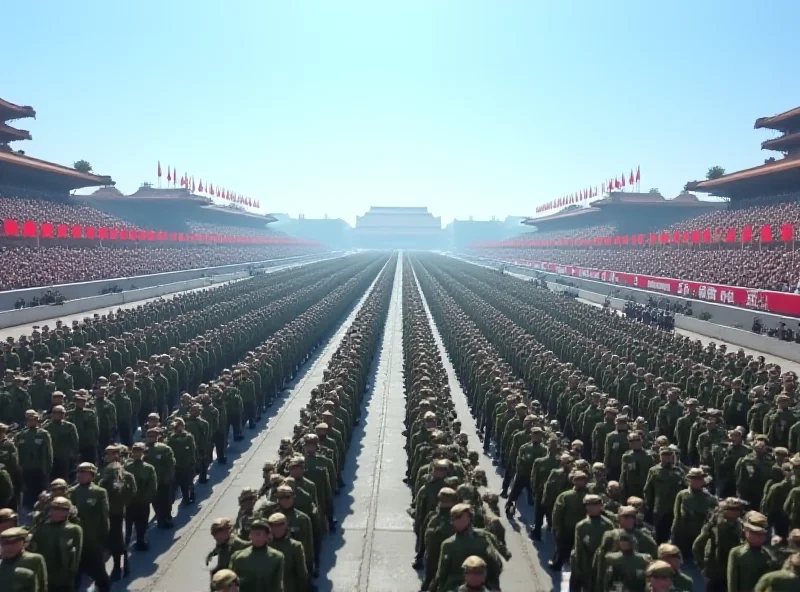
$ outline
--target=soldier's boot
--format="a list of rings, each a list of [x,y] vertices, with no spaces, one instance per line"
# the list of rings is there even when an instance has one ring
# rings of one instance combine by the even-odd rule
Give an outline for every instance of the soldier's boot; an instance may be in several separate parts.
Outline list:
[[[513,515],[514,511],[515,503],[509,500],[505,503],[504,508],[505,513],[510,519]]]
[[[119,581],[121,578],[121,566],[120,568],[121,557],[119,554],[115,554],[112,556],[113,560],[113,568],[110,574],[110,578],[112,582]]]
[[[203,484],[208,483],[208,464],[205,460],[201,462],[198,473],[199,472],[198,483]]]
[[[508,498],[508,489],[512,482],[514,475],[514,471],[509,469],[505,472],[502,484],[502,489],[500,495],[501,498]]]
[[[129,560],[129,555],[127,550],[123,552],[122,559],[122,569],[123,577],[127,577],[130,575]]]
[[[423,569],[424,565],[423,555],[421,549],[415,556],[414,562],[412,564],[412,568],[416,570],[418,570]]]

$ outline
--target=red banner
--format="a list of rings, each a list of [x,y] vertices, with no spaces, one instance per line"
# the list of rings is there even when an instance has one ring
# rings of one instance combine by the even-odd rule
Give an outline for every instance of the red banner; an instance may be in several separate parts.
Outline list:
[[[159,241],[188,242],[208,244],[245,244],[278,245],[313,244],[312,242],[286,237],[274,237],[225,236],[193,233],[189,234],[151,230],[140,230],[85,226],[78,224],[56,224],[48,222],[37,223],[31,220],[23,222],[8,218],[2,220],[2,234],[7,237],[47,238],[99,240],[112,240],[154,242]],[[592,240],[570,240],[569,244],[585,246],[592,244],[620,244],[612,237],[603,237]],[[508,241],[519,247],[527,246],[528,241]]]
[[[603,270],[527,260],[511,260],[514,264],[559,274],[617,284],[712,302],[761,310],[774,313],[800,316],[800,294],[796,294],[691,281],[645,275]]]

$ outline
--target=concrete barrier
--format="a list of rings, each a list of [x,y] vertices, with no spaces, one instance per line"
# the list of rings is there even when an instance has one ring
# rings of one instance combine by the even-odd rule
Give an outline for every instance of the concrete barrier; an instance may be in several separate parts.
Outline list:
[[[794,328],[800,328],[797,318],[723,304],[675,296],[657,292],[615,284],[536,270],[493,259],[450,255],[468,262],[484,264],[495,268],[502,263],[506,265],[507,270],[530,276],[544,276],[548,278],[558,278],[580,289],[607,295],[613,294],[622,298],[633,298],[640,303],[645,302],[650,296],[659,300],[666,300],[672,303],[684,303],[688,301],[692,302],[693,316],[697,318],[704,313],[708,313],[713,323],[740,329],[749,330],[757,316],[764,327],[775,328],[781,321]]]
[[[796,362],[800,362],[800,345],[780,340],[748,331],[701,320],[695,317],[676,314],[674,319],[676,328],[700,334],[711,338],[740,346],[753,352],[761,352]],[[546,282],[552,291],[576,290],[580,298],[600,305],[605,303],[606,295],[582,289],[577,289],[554,282]],[[609,297],[610,305],[617,310],[623,310],[626,300],[615,297]]]
[[[30,324],[35,322],[62,316],[68,316],[97,309],[112,308],[125,304],[175,293],[204,287],[248,277],[249,272],[238,272],[229,274],[189,280],[117,293],[94,296],[67,301],[62,305],[50,305],[0,312],[0,328],[4,328]]]
[[[800,363],[800,345],[757,334],[747,330],[707,321],[703,321],[694,316],[675,314],[675,327],[739,346],[756,352],[760,352]],[[607,298],[614,309],[623,310],[626,301],[624,298],[609,296],[610,288],[616,287],[606,283],[569,277],[570,283],[578,285],[577,288],[557,282],[546,280],[548,287],[554,291],[575,290],[580,298],[602,306]],[[507,264],[507,270],[517,276],[527,279],[543,275],[549,277],[565,277],[558,274],[536,272],[528,268]],[[449,255],[467,262],[496,269],[495,260],[481,260],[453,255]],[[637,289],[639,301],[644,301],[651,292]],[[588,284],[600,289],[593,290],[579,287],[583,284]],[[698,315],[701,308],[693,305],[694,313]],[[719,307],[724,305],[704,304]]]
[[[245,272],[251,268],[266,268],[318,258],[320,255],[306,255],[277,259],[256,261],[240,264],[212,267],[136,276],[105,279],[96,281],[54,285],[25,289],[0,292],[0,311],[13,311],[15,303],[21,296],[28,303],[34,296],[40,297],[48,290],[57,290],[66,297],[68,301],[98,296],[103,290],[117,286],[125,290],[134,284],[138,289],[173,284],[178,282],[198,279],[211,276]]]

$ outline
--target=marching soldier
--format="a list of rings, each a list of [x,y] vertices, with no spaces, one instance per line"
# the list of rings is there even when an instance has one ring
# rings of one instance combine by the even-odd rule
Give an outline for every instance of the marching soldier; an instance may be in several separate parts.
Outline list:
[[[97,485],[106,490],[108,496],[109,510],[109,530],[107,542],[107,546],[113,560],[113,566],[111,574],[111,580],[116,581],[129,574],[128,555],[123,530],[126,509],[136,494],[136,480],[134,476],[125,470],[121,462],[121,449],[116,446],[108,446],[105,451],[105,464],[96,480]]]
[[[700,468],[691,468],[687,474],[688,488],[680,491],[676,497],[674,508],[674,517],[671,532],[671,539],[684,555],[691,558],[692,546],[717,504],[716,498],[705,490],[706,478],[705,472]]]
[[[135,546],[138,551],[146,551],[150,548],[147,539],[147,532],[150,513],[150,505],[154,502],[158,487],[157,473],[153,465],[145,461],[144,457],[147,449],[144,443],[136,442],[131,449],[131,458],[125,464],[124,469],[135,479],[135,491],[125,511],[125,517],[126,547],[130,544],[134,530],[136,535],[136,541]]]
[[[488,535],[472,527],[473,510],[469,504],[457,504],[451,508],[451,517],[453,521],[454,535],[445,540],[441,546],[440,557],[436,575],[433,582],[429,588],[430,592],[446,592],[464,583],[463,563],[471,556],[475,555],[482,559],[487,565],[487,582],[490,588],[499,588],[499,580],[502,569],[502,560]]]
[[[309,586],[309,573],[303,545],[298,541],[293,539],[286,516],[280,512],[276,512],[267,519],[271,535],[269,545],[272,548],[282,553],[284,557],[284,592],[305,592]]]
[[[249,539],[241,539],[233,533],[233,525],[229,518],[218,518],[213,521],[211,528],[211,534],[215,541],[215,548],[206,556],[206,565],[208,566],[213,558],[217,556],[217,565],[211,570],[212,577],[219,572],[227,569],[233,555],[249,546]]]
[[[90,463],[81,463],[78,467],[78,483],[69,489],[69,498],[78,510],[83,534],[83,542],[80,560],[80,573],[88,575],[93,581],[96,588],[102,592],[110,590],[110,580],[105,566],[104,551],[107,545],[110,526],[109,519],[109,501],[107,492],[104,488],[94,484],[93,481],[97,473],[97,467]]]
[[[47,569],[44,558],[40,555],[25,550],[25,543],[29,534],[26,529],[15,527],[11,527],[0,532],[0,548],[2,560],[0,564],[0,588],[11,590],[42,590],[47,591],[48,587],[47,578]],[[30,572],[31,576],[24,572]]]
[[[603,515],[603,506],[601,496],[591,494],[584,497],[587,517],[577,523],[575,530],[574,553],[570,581],[570,588],[578,590],[582,588],[591,592],[593,583],[592,564],[595,553],[600,546],[604,534],[614,529],[613,523]]]
[[[778,569],[779,565],[772,553],[765,548],[765,544],[768,533],[767,529],[768,523],[766,516],[755,511],[751,511],[746,516],[744,526],[745,543],[731,550],[728,561],[727,570],[727,586],[728,592],[735,592],[754,589],[760,577],[771,571]]]
[[[62,478],[68,480],[72,471],[74,459],[79,455],[79,437],[75,424],[65,419],[66,412],[64,406],[58,405],[52,409],[52,417],[43,427],[50,435],[53,448],[53,466],[50,477],[52,479]]]
[[[267,522],[261,519],[255,519],[251,525],[250,539],[251,545],[233,554],[229,567],[239,578],[241,592],[262,592],[266,590],[284,592],[284,579],[283,575],[285,560],[281,552],[269,547],[269,526]]]
[[[80,572],[80,568],[83,544],[83,532],[81,527],[68,521],[72,507],[70,500],[65,497],[55,497],[50,501],[49,519],[34,531],[29,547],[31,551],[41,555],[44,559],[47,569],[47,582],[49,591],[73,591]]]
[[[39,419],[37,413],[33,410],[27,410],[25,414],[26,427],[15,436],[15,443],[19,456],[19,465],[22,473],[23,497],[23,505],[28,508],[33,508],[40,492],[45,489],[46,484],[52,471],[53,457],[52,441],[49,433],[39,426]]]
[[[159,528],[168,529],[173,528],[172,517],[172,506],[175,483],[175,459],[172,448],[163,443],[158,441],[161,432],[160,428],[148,428],[146,436],[147,451],[144,456],[144,461],[153,466],[156,472],[157,480],[157,486],[155,496],[153,500],[153,508]]]
[[[174,457],[174,466],[175,484],[180,488],[182,496],[182,504],[187,505],[195,503],[194,480],[197,463],[197,449],[193,435],[186,430],[184,418],[176,417],[173,422],[173,433],[167,438],[167,444],[172,450]]]

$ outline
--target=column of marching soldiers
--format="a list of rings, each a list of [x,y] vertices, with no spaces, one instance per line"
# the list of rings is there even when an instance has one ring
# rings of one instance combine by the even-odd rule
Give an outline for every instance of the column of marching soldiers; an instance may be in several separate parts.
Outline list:
[[[193,292],[73,323],[39,328],[5,344],[0,407],[0,590],[73,592],[81,587],[82,576],[88,576],[100,592],[128,574],[128,546],[146,552],[151,509],[158,529],[173,529],[173,502],[179,489],[183,506],[196,503],[196,487],[215,476],[210,464],[226,465],[229,451],[241,452],[246,428],[253,430],[287,384],[364,293],[374,284],[302,412],[292,436],[282,439],[277,461],[264,463],[262,486],[243,489],[239,496],[240,511],[235,519],[220,517],[211,526],[214,546],[205,563],[213,563],[213,589],[301,591],[313,589],[323,534],[335,528],[332,499],[341,484],[342,465],[388,305],[395,261],[375,254],[364,254],[277,272],[212,289]],[[105,566],[108,554],[114,560],[111,575]]]
[[[693,590],[691,563],[702,572],[707,591],[800,590],[800,412],[795,375],[759,358],[665,332],[493,271],[439,256],[421,256],[406,267],[414,269],[478,426],[483,448],[503,476],[504,509],[510,518],[524,501],[533,511],[529,534],[537,547],[546,521],[555,551],[548,565],[556,572],[570,566],[569,589],[589,591]],[[418,540],[415,567],[424,570],[422,590],[499,590],[503,555],[508,560],[496,494],[485,489],[486,478],[454,412],[448,384],[412,278],[408,280],[404,319],[409,468],[406,478],[415,495],[411,510]]]

